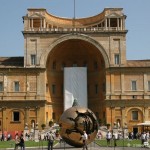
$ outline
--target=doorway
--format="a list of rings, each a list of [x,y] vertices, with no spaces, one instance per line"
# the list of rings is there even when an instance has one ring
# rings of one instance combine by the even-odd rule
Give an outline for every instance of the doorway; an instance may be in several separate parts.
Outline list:
[[[136,136],[138,132],[138,128],[136,127],[133,128],[133,134],[135,140],[136,138]]]

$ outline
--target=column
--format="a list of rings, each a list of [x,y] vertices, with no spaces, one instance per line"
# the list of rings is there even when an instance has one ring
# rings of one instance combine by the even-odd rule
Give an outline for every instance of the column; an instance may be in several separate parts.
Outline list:
[[[44,17],[43,22],[43,28],[46,28],[46,22]]]
[[[40,29],[42,29],[43,25],[43,19],[41,17],[40,22]]]
[[[115,121],[115,107],[113,106],[111,106],[111,125],[112,127]]]
[[[6,115],[7,117],[6,112],[6,107],[2,107],[2,130],[5,131],[6,131],[7,127],[6,126]]]
[[[122,19],[123,18],[120,18],[121,24],[121,31],[123,28],[122,25],[123,27]]]
[[[28,28],[30,29],[31,28],[30,23],[31,23],[31,19],[28,19]]]
[[[114,92],[114,74],[111,74],[111,84],[110,82],[111,90],[111,94],[115,93]]]
[[[117,30],[119,30],[119,18],[117,18]]]
[[[33,17],[31,20],[31,27],[33,30]]]
[[[122,30],[125,30],[125,20],[126,19],[122,18],[122,22],[123,26]]]
[[[39,141],[38,134],[39,136],[39,131],[38,127],[39,123],[38,125],[39,117],[39,106],[36,106],[35,110],[36,112],[36,120],[34,132],[34,139],[37,143]]]
[[[39,111],[40,107],[38,106],[36,106],[36,123],[40,122],[39,121]]]
[[[121,73],[121,93],[124,93],[124,75],[125,74]]]
[[[107,18],[105,18],[105,30],[107,30]]]
[[[107,99],[111,98],[109,97],[111,93],[111,86],[110,88],[111,84],[111,77],[110,73],[107,72],[106,75],[106,99]]]
[[[149,120],[149,116],[148,118],[149,114],[149,110],[147,106],[145,106],[144,109],[145,110],[144,113],[144,122]]]
[[[121,126],[123,129],[124,124],[126,123],[125,116],[125,107],[124,106],[119,108],[121,108]]]
[[[6,95],[7,91],[7,89],[8,85],[7,87],[8,81],[7,82],[7,77],[6,73],[3,77],[4,87],[4,92]]]
[[[25,122],[23,123],[27,124],[25,123],[29,124],[29,111],[30,107],[25,107]]]
[[[144,88],[143,86],[144,90],[143,88],[145,94],[146,92],[147,94],[148,89],[147,82],[147,75],[148,74],[144,73],[143,78],[143,82]]]
[[[108,28],[110,31],[110,18],[108,18],[108,23],[109,21]]]
[[[27,136],[25,135],[28,134],[29,134],[29,125],[28,127],[29,123],[29,108],[31,107],[25,107],[24,111],[25,109],[25,114],[24,119],[25,117],[24,124],[24,137],[25,141],[28,141],[29,140]]]

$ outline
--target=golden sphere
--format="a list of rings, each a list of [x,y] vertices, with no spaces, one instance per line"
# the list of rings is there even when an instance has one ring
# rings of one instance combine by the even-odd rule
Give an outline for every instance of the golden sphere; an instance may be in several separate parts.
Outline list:
[[[98,124],[97,119],[93,112],[90,109],[81,107],[79,106],[75,106],[68,109],[64,112],[60,118],[59,125],[60,123],[60,134],[64,141],[70,145],[72,146],[79,147],[83,146],[83,138],[82,140],[83,131],[87,131],[85,132],[89,135],[88,136],[87,144],[91,143],[95,138],[97,134],[98,128]]]

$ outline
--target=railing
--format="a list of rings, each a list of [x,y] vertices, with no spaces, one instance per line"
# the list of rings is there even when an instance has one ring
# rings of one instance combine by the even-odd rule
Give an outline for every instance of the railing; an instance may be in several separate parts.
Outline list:
[[[48,32],[91,32],[106,31],[125,31],[119,27],[120,28],[116,27],[106,27],[108,28],[102,27],[92,27],[90,28],[25,28],[24,31],[29,31],[38,32],[36,31],[41,32],[43,31]]]

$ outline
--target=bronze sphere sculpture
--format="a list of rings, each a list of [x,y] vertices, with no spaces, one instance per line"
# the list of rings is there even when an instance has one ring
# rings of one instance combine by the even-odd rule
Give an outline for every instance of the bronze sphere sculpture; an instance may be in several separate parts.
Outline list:
[[[89,135],[88,136],[87,144],[91,143],[95,138],[97,134],[98,128],[98,124],[97,119],[93,112],[90,109],[81,107],[79,106],[75,106],[68,109],[64,112],[60,118],[59,125],[60,123],[60,134],[63,140],[67,143],[72,146],[78,147],[82,147],[83,145],[82,134],[83,136],[83,131],[87,131],[85,132]]]

